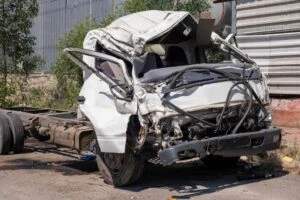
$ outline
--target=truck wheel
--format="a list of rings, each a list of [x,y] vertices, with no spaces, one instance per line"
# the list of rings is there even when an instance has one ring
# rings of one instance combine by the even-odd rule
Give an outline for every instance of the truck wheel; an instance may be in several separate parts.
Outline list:
[[[96,159],[99,170],[106,183],[114,186],[119,187],[131,184],[137,181],[140,177],[143,171],[145,163],[143,159],[139,156],[134,154],[132,150],[128,147],[126,147],[125,153],[104,153],[100,151],[98,145],[96,145],[97,155]]]
[[[201,160],[204,164],[206,166],[210,168],[218,169],[219,168],[227,168],[234,167],[237,163],[240,157],[227,157],[212,155],[208,155]]]
[[[9,125],[12,133],[13,139],[13,149],[14,153],[19,153],[23,151],[24,147],[24,142],[25,138],[24,129],[22,121],[18,115],[11,113],[7,113],[7,115],[6,115],[9,121]]]
[[[7,118],[3,115],[0,115],[0,155],[4,155],[8,154],[11,148],[12,142],[12,136],[11,131],[9,127],[9,122]]]

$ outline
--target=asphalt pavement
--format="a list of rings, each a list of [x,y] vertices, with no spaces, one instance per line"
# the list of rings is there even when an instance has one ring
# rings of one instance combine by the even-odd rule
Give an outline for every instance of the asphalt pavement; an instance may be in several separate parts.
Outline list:
[[[203,166],[198,162],[193,162],[189,164],[180,164],[173,167],[166,168],[149,165],[139,182],[134,185],[117,189],[104,183],[97,169],[97,164],[93,161],[82,161],[78,159],[78,155],[74,151],[52,145],[29,140],[26,144],[25,152],[20,154],[3,156],[0,157],[0,200],[87,200],[134,199],[161,200],[173,199],[230,200],[300,200],[300,176],[296,174],[291,174],[282,170],[276,170],[272,171],[272,177],[254,179],[250,176],[245,180],[238,179],[243,171],[246,163],[240,163],[237,167],[229,169],[209,169]]]

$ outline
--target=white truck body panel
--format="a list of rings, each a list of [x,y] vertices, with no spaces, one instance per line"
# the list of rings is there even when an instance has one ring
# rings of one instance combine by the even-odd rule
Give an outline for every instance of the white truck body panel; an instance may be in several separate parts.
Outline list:
[[[92,74],[85,82],[81,90],[80,95],[85,97],[85,103],[80,105],[79,108],[92,123],[97,136],[97,140],[102,152],[108,152],[123,153],[125,149],[126,139],[126,132],[129,119],[131,114],[122,114],[117,111],[114,101],[113,97],[109,89],[108,85],[98,78],[96,75]]]

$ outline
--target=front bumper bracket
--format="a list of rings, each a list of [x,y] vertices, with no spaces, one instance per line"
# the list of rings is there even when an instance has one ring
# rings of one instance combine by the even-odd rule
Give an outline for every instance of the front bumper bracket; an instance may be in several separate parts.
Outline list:
[[[263,129],[259,131],[253,132],[242,133],[232,134],[224,136],[220,136],[207,139],[197,140],[182,143],[166,149],[159,151],[158,155],[161,161],[164,166],[170,165],[180,159],[179,156],[180,153],[186,151],[194,151],[201,158],[202,158],[209,154],[218,155],[226,157],[233,157],[245,155],[253,155],[261,153],[270,150],[278,149],[280,145],[281,139],[281,129],[277,128],[271,128],[269,129]]]

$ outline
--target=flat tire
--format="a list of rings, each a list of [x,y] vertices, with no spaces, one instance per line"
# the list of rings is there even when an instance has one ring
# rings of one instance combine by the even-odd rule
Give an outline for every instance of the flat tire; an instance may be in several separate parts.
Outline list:
[[[12,148],[12,149],[14,152],[15,153],[19,153],[23,151],[24,149],[24,147],[25,137],[23,124],[21,119],[17,114],[11,113],[7,113],[6,115],[9,122],[9,126],[11,130],[13,143]]]
[[[115,187],[120,187],[129,185],[134,183],[138,181],[141,176],[145,166],[145,162],[139,155],[135,155],[132,150],[128,147],[126,147],[125,153],[120,154],[116,153],[107,153],[101,152],[101,151],[97,143],[96,148],[97,154],[96,158],[98,167],[103,179],[104,179],[105,183],[112,185]]]

